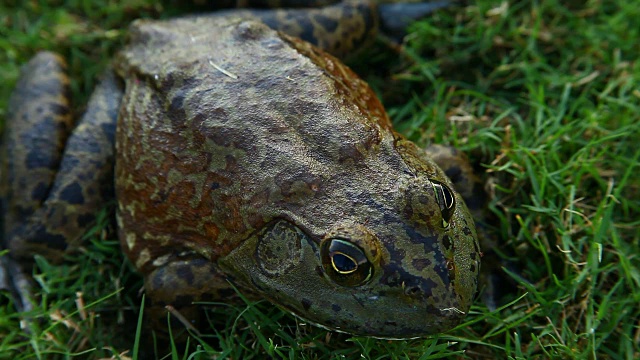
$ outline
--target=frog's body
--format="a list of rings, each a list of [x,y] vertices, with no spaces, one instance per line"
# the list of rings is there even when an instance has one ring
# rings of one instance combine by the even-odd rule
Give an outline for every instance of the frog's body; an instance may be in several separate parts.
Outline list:
[[[264,25],[235,16],[211,16],[162,21],[138,21],[132,26],[131,45],[119,54],[114,63],[115,76],[108,75],[89,104],[89,110],[68,141],[59,172],[50,190],[40,197],[41,208],[28,212],[13,203],[30,195],[17,195],[23,173],[9,178],[7,242],[15,258],[28,259],[36,253],[54,254],[63,250],[91,221],[90,213],[109,196],[108,184],[114,175],[118,225],[123,250],[145,278],[145,288],[155,307],[169,304],[182,308],[188,317],[195,317],[193,302],[224,297],[234,285],[247,294],[265,298],[307,320],[332,329],[376,337],[401,338],[432,334],[455,326],[467,312],[475,292],[479,265],[479,253],[474,225],[461,197],[453,191],[452,183],[426,153],[394,131],[383,108],[367,84],[336,59],[303,41],[275,32]],[[9,147],[23,139],[21,128],[9,130]],[[19,169],[16,158],[8,166]],[[26,214],[30,221],[17,220]]]

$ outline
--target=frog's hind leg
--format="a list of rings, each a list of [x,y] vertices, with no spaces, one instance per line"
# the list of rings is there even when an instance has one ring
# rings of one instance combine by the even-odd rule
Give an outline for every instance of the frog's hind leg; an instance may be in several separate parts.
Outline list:
[[[214,16],[237,16],[241,18],[259,19],[273,29],[280,31],[294,37],[300,38],[317,46],[337,57],[342,58],[355,53],[375,39],[378,29],[382,26],[387,34],[397,37],[403,37],[405,29],[411,21],[423,18],[438,9],[450,5],[454,0],[443,0],[435,2],[407,2],[392,0],[393,4],[385,4],[377,5],[378,1],[364,0],[351,0],[314,8],[300,8],[257,10],[230,10],[218,13]],[[275,1],[272,6],[317,6],[337,1],[297,1]],[[265,6],[264,1],[248,1],[244,0],[241,6],[250,6],[257,3]]]
[[[362,47],[375,37],[379,23],[376,7],[371,1],[346,1],[338,4],[315,8],[266,9],[256,10],[229,10],[216,13],[212,16],[233,17],[247,19],[260,20],[271,28],[309,42],[338,57],[343,57]]]
[[[59,261],[69,245],[76,243],[94,222],[96,213],[112,195],[114,144],[114,136],[118,107],[123,93],[114,76],[109,73],[95,91],[88,105],[86,113],[64,143],[72,123],[60,125],[42,110],[26,110],[33,102],[33,97],[22,98],[21,94],[30,94],[22,86],[37,88],[37,77],[26,82],[21,81],[11,102],[10,115],[7,122],[5,152],[6,175],[3,179],[4,197],[4,246],[10,250],[9,270],[14,289],[21,298],[23,307],[29,305],[25,298],[29,292],[20,281],[21,275],[29,272],[35,254],[41,255],[51,261]],[[64,67],[54,55],[38,55],[49,59],[32,70],[29,64],[26,71],[39,71],[54,62],[59,64],[60,70]],[[46,129],[59,127],[65,130],[55,140],[49,139]],[[34,169],[42,171],[42,176],[31,175]],[[64,148],[61,157],[51,156]],[[36,119],[22,119],[34,114]],[[19,202],[27,198],[28,206]],[[66,90],[64,84],[61,88],[63,95]],[[41,167],[49,168],[49,172],[44,171]],[[52,122],[57,125],[45,125]]]
[[[64,145],[73,125],[70,111],[69,96],[69,82],[65,72],[66,65],[60,57],[52,53],[43,52],[38,54],[22,68],[20,78],[10,99],[1,146],[2,156],[2,176],[0,185],[2,204],[2,248],[9,247],[9,234],[15,232],[44,202],[51,187],[61,160]],[[1,259],[4,266],[0,267],[0,289],[12,289],[11,283],[22,289],[28,284],[26,278],[14,261],[5,256]]]
[[[3,232],[10,233],[39,208],[46,198],[54,180],[67,138],[73,126],[69,101],[69,82],[65,72],[66,64],[59,56],[48,52],[38,53],[28,64],[23,67],[19,81],[10,99],[6,122],[2,147],[3,155],[3,167],[5,174],[2,179],[3,217]]]

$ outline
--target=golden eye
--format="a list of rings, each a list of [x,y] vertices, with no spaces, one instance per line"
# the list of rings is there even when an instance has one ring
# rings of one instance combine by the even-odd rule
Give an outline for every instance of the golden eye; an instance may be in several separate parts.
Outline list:
[[[367,282],[372,276],[372,267],[364,252],[359,247],[344,239],[333,238],[324,240],[321,245],[321,256],[324,269],[329,278],[341,286],[347,286],[351,287],[361,285]]]
[[[455,197],[453,193],[448,186],[443,184],[438,181],[432,180],[431,182],[435,193],[436,199],[442,215],[443,220],[442,224],[444,228],[448,228],[452,216],[455,210]]]

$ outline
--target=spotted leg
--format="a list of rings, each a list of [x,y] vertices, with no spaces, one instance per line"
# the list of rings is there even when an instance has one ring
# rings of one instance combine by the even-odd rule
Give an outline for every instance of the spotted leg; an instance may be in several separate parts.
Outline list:
[[[411,3],[395,0],[393,4],[385,4],[377,5],[378,1],[364,0],[349,0],[330,5],[314,8],[262,9],[230,10],[217,12],[212,15],[225,17],[234,16],[242,18],[260,20],[272,28],[294,37],[300,38],[317,46],[339,58],[344,58],[367,46],[375,37],[380,27],[388,34],[397,38],[402,36],[407,26],[410,22],[424,17],[438,9],[449,5],[453,2],[448,0],[443,1]],[[284,6],[304,3],[300,1],[277,1],[272,4],[267,4],[263,1],[245,1],[238,6],[250,6],[257,3],[261,5],[278,6]],[[303,6],[315,6],[319,4],[329,3],[327,1],[306,1]]]
[[[96,213],[112,195],[112,189],[115,121],[122,93],[113,75],[108,74],[96,90],[89,103],[85,114],[73,131],[69,111],[67,78],[64,74],[65,65],[59,57],[50,53],[43,53],[36,56],[24,69],[18,85],[10,103],[3,146],[4,164],[2,181],[3,197],[3,247],[10,251],[9,258],[5,258],[5,277],[11,281],[19,299],[19,307],[29,308],[27,283],[23,281],[31,271],[34,255],[38,254],[53,262],[60,261],[68,247],[78,243],[84,233],[94,222]]]

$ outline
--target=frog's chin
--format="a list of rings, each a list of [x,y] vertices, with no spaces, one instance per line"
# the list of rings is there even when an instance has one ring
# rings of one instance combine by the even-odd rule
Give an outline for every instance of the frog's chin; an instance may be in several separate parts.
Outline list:
[[[359,334],[328,326],[312,321],[290,310],[282,309],[304,322],[312,325],[319,328],[329,331],[342,333],[352,335],[356,337],[360,336],[378,339],[385,340],[399,341],[402,340],[409,340],[421,338],[420,336],[410,336],[406,337],[390,336],[363,335],[359,335]]]

